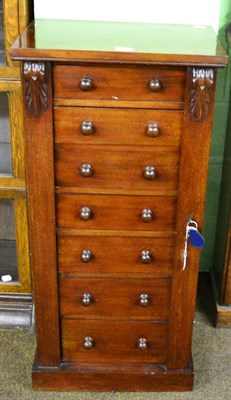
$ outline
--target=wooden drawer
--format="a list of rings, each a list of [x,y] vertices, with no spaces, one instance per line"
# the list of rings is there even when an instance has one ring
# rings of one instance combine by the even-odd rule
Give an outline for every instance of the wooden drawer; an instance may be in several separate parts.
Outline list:
[[[69,317],[73,316],[80,317],[89,318],[93,317],[98,318],[118,318],[152,320],[167,320],[169,316],[169,311],[171,287],[171,280],[153,279],[106,279],[62,278],[59,283],[60,305],[60,311],[62,316]]]
[[[130,230],[175,230],[175,214],[177,198],[173,196],[147,196],[93,195],[76,195],[71,194],[61,195],[57,195],[56,208],[57,206],[57,223],[59,228],[90,229],[111,229],[115,230],[119,229]],[[85,218],[91,217],[87,220],[81,219],[80,214]]]
[[[58,236],[58,268],[60,273],[64,276],[73,276],[77,274],[87,275],[92,274],[98,275],[103,274],[121,274],[128,275],[132,274],[133,278],[137,274],[144,274],[153,277],[170,277],[172,274],[172,268],[174,244],[174,238],[142,237],[134,237],[82,235],[76,236]]]
[[[148,322],[141,321],[137,322],[113,321],[99,321],[62,319],[61,324],[62,350],[62,358],[64,362],[79,363],[99,363],[103,364],[110,363],[150,363],[165,364],[167,360],[167,352],[168,344],[167,340],[168,332],[168,323]],[[146,338],[147,342],[138,340]],[[145,350],[145,343],[148,345]],[[92,349],[90,347],[92,342]],[[93,339],[93,343],[90,339]]]
[[[54,109],[54,123],[55,139],[56,143],[99,144],[149,145],[157,146],[161,145],[174,146],[179,146],[181,137],[183,113],[182,111],[160,110],[118,109],[85,107],[59,107]]]
[[[185,80],[185,68],[163,67],[149,67],[145,66],[141,67],[123,66],[111,66],[107,65],[107,67],[92,65],[79,66],[77,65],[55,65],[53,68],[54,92],[54,98],[76,99],[117,100],[130,100],[161,101],[184,102]],[[158,80],[160,87],[156,92],[151,91],[149,87],[149,81]],[[81,84],[83,87],[83,79],[88,79],[89,85],[84,84],[89,90],[81,90]]]
[[[56,145],[55,153],[56,163],[56,185],[60,186],[89,188],[140,189],[173,189],[177,190],[178,184],[179,155],[166,150],[159,147],[153,150],[149,148],[128,147],[108,146],[89,146],[69,144]]]

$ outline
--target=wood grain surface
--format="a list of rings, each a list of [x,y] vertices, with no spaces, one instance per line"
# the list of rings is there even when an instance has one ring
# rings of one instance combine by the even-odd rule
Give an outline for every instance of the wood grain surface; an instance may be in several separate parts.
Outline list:
[[[175,146],[179,148],[182,130],[182,121],[183,115],[182,111],[142,109],[120,109],[93,107],[54,107],[54,131],[56,143],[73,143],[89,145],[94,144],[116,144],[144,146]],[[82,134],[81,130],[81,126],[84,121],[91,121],[94,125],[94,130],[92,135],[87,136]],[[147,135],[148,124],[158,124],[159,130],[159,134],[155,137],[151,137]]]
[[[131,196],[97,195],[63,195],[57,195],[56,210],[57,208],[57,225],[61,228],[86,229],[117,230],[123,229],[130,230],[138,230],[142,231],[149,230],[175,230],[175,223],[176,197],[171,196],[167,197],[161,196]],[[80,220],[80,211],[82,207],[88,207],[92,212],[92,218],[87,221]],[[141,218],[142,210],[149,208],[153,211],[153,220],[149,222],[143,222]]]
[[[54,98],[67,98],[90,99],[111,100],[115,99],[122,100],[130,100],[134,101],[139,100],[154,101],[174,101],[182,102],[184,99],[185,73],[184,68],[177,68],[141,67],[109,66],[105,67],[94,65],[79,66],[67,65],[55,65],[53,68],[54,90]],[[82,91],[79,87],[81,79],[86,77],[91,79],[93,83],[93,89],[86,92]],[[158,79],[161,83],[161,90],[155,93],[151,92],[148,86],[148,82],[152,79]]]
[[[169,316],[169,311],[171,287],[171,280],[154,279],[99,279],[91,278],[85,279],[81,278],[71,279],[60,279],[59,285],[60,295],[60,309],[61,315],[67,317],[84,318],[88,319],[93,318],[109,319],[111,318],[118,319],[122,318],[132,320],[142,319],[145,320],[167,320]],[[140,305],[140,295],[147,294],[149,298],[148,305],[144,306]],[[92,299],[91,303],[87,306],[82,303],[83,297],[86,293],[91,295]]]
[[[102,188],[133,189],[137,190],[142,189],[146,189],[154,191],[159,189],[170,190],[176,190],[178,186],[179,154],[171,152],[171,149],[161,148],[151,150],[147,147],[140,149],[139,147],[105,146],[93,146],[66,144],[60,144],[55,147],[55,156],[56,166],[55,170],[56,178],[56,185],[61,187]],[[145,177],[145,168],[154,166],[155,172],[155,178],[150,180]],[[82,175],[81,170],[86,164],[91,166],[93,175],[86,177]]]
[[[137,322],[113,321],[105,321],[79,320],[63,319],[61,323],[62,345],[62,358],[64,362],[83,362],[94,363],[99,363],[103,364],[112,363],[119,363],[123,364],[134,363],[139,363],[143,364],[150,363],[166,363],[167,357],[167,344],[168,324],[164,322],[146,322],[141,321]],[[86,350],[83,346],[83,341],[84,337],[93,337],[95,344],[92,349]],[[149,345],[146,350],[138,349],[137,344],[138,338],[147,338]]]
[[[78,275],[83,276],[95,275],[96,277],[102,274],[110,274],[130,276],[143,275],[150,277],[170,277],[172,274],[172,259],[174,247],[174,238],[143,237],[143,236],[136,237],[132,236],[128,237],[116,236],[99,236],[86,234],[83,236],[81,235],[69,236],[67,232],[66,235],[58,235],[58,264],[59,272],[64,276],[74,276]],[[145,264],[141,261],[140,255],[143,250],[150,250],[152,257],[151,263]],[[87,263],[83,263],[80,258],[81,254],[84,249],[90,250],[93,256],[92,260]]]
[[[39,364],[43,365],[58,366],[60,363],[59,320],[56,260],[55,217],[54,180],[53,157],[52,104],[51,77],[51,69],[49,63],[46,66],[46,81],[48,89],[49,104],[47,110],[39,118],[35,116],[27,110],[25,110],[25,125],[27,164],[28,204],[28,214],[30,230],[29,232],[33,283],[33,294],[36,307],[36,327],[37,349],[37,359]],[[24,91],[26,90],[24,81]],[[46,282],[45,288],[43,283]]]

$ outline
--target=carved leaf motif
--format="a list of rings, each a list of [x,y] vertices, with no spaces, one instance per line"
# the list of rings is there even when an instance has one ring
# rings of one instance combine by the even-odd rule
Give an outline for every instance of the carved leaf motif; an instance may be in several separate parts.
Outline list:
[[[209,113],[210,109],[210,104],[211,100],[210,98],[211,94],[211,90],[214,83],[214,73],[212,69],[203,69],[193,68],[192,86],[191,95],[191,105],[190,109],[191,115],[197,122],[201,122],[206,119]]]
[[[45,62],[34,63],[36,62],[24,62],[24,68],[23,73],[24,71],[25,85],[26,90],[25,96],[26,104],[28,109],[33,115],[38,116],[40,115],[42,111],[46,110],[48,102],[47,94],[47,90],[45,72]]]

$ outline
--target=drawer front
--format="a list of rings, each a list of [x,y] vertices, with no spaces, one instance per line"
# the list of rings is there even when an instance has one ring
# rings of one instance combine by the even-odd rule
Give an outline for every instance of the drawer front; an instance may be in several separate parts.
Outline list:
[[[67,278],[65,279],[60,279],[59,287],[60,293],[60,311],[62,316],[92,318],[90,317],[105,318],[117,317],[129,319],[136,319],[167,320],[169,316],[169,311],[171,287],[171,280],[151,279],[101,279]]]
[[[108,66],[106,67],[96,66],[57,65],[53,67],[54,93],[54,98],[75,99],[118,100],[128,100],[163,101],[184,102],[185,70],[180,68],[152,67],[136,67]]]
[[[162,145],[175,146],[179,146],[182,128],[183,111],[144,110],[97,108],[87,108],[59,107],[54,109],[54,123],[55,139],[56,143],[99,144],[151,145],[156,146]]]
[[[144,230],[148,231],[155,230],[175,230],[175,225],[176,197],[172,196],[145,196],[85,195],[70,195],[57,195],[57,200],[56,204],[57,210],[57,223],[59,228],[88,229],[102,229],[115,230],[119,229],[130,230]]]
[[[103,321],[105,322],[88,320],[87,321],[62,319],[61,324],[62,350],[62,358],[64,362],[79,363],[128,363],[154,363],[165,364],[167,361],[167,347],[168,323],[147,322]]]
[[[178,185],[179,155],[176,153],[162,153],[160,148],[150,151],[149,148],[116,147],[108,146],[88,146],[68,144],[56,145],[55,155],[56,161],[56,186],[91,188],[145,189],[177,189]]]
[[[65,276],[73,276],[76,274],[105,274],[109,273],[118,274],[144,274],[154,277],[170,277],[172,274],[172,265],[174,246],[174,238],[162,238],[126,237],[108,236],[83,235],[79,236],[58,236],[58,264],[59,272]]]

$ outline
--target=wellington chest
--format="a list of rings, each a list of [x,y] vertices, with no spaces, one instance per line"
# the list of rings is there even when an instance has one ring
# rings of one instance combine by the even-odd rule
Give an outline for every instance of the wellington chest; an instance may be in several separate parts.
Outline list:
[[[35,28],[32,24],[12,47],[12,58],[22,60],[22,77],[24,88],[24,105],[30,240],[36,322],[37,349],[33,370],[33,388],[41,390],[130,391],[165,391],[192,390],[193,370],[191,355],[191,343],[200,250],[188,242],[187,227],[202,230],[216,75],[217,68],[226,66],[227,58],[211,28],[174,27],[145,24],[68,22],[65,26],[65,21],[36,21]],[[179,37],[183,37],[186,43],[179,43]]]

